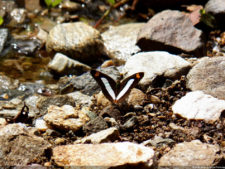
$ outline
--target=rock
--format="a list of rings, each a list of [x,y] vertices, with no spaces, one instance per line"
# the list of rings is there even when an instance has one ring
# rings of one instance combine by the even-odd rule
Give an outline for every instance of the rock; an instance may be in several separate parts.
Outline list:
[[[91,75],[90,72],[86,72],[88,73],[85,73],[80,76],[74,77],[76,78],[69,79],[61,84],[60,85],[60,90],[62,91],[66,89],[68,85],[70,88],[72,84],[73,87],[75,91],[76,90],[80,91],[84,94],[91,96],[96,93],[97,93],[101,90],[100,87]],[[118,70],[114,67],[106,67],[108,68],[100,69],[101,73],[102,72],[109,75],[111,77],[116,80],[120,77],[120,74]]]
[[[128,23],[130,24],[125,24],[123,25],[110,27],[110,29],[101,34],[104,41],[104,43],[106,47],[109,52],[109,57],[113,58],[112,59],[117,61],[121,63],[121,64],[125,62],[130,56],[140,51],[140,49],[136,44],[137,35],[140,29],[144,24],[145,23]]]
[[[175,143],[175,141],[171,139],[167,138],[163,138],[159,136],[155,136],[154,139],[147,140],[142,143],[144,146],[151,146],[158,147],[162,147],[162,145],[171,145]]]
[[[18,25],[23,24],[25,21],[27,13],[25,9],[21,8],[16,8],[14,9],[10,12],[10,14],[11,20],[9,24],[13,26],[18,27]]]
[[[20,40],[18,39],[14,41],[14,43],[13,41],[11,45],[14,50],[21,54],[30,55],[34,54],[36,50],[40,47],[40,43],[39,41],[34,39],[28,40]]]
[[[38,100],[42,97],[37,95],[33,95],[25,99],[25,102],[26,104],[29,108],[29,114],[34,117],[38,114],[39,114],[39,109],[37,108],[37,104]]]
[[[66,105],[70,105],[74,107],[75,106],[75,102],[74,101],[71,97],[64,95],[55,95],[57,96],[47,97],[42,97],[38,100],[37,105],[37,106],[39,110],[40,115],[44,115],[46,113],[47,109],[50,105],[55,105],[60,107],[61,106]]]
[[[223,57],[215,57],[211,58],[205,58],[201,59],[199,63],[194,66],[190,71],[187,76],[187,87],[194,91],[199,90],[204,91],[204,93],[209,94],[217,98],[225,100],[225,75],[224,71],[225,63],[225,58]]]
[[[143,105],[145,100],[147,96],[140,90],[135,88],[133,88],[130,93],[127,99],[127,104],[132,107],[134,107],[134,108],[138,106],[142,106]]]
[[[44,30],[40,28],[39,29],[39,30],[36,36],[38,40],[39,39],[42,43],[42,45],[46,43],[48,35],[48,33]]]
[[[166,154],[161,157],[159,161],[159,166],[214,166],[218,158],[219,146],[217,145],[212,145],[204,143],[202,143],[198,140],[194,140],[190,142],[179,143],[171,150]]]
[[[0,128],[6,125],[7,125],[7,120],[6,122],[5,118],[0,118]]]
[[[52,51],[58,52],[70,55],[72,58],[76,60],[90,62],[95,60],[99,58],[100,56],[105,55],[105,48],[99,32],[86,24],[81,22],[77,22],[73,23],[65,23],[57,25],[52,29],[50,30],[46,44],[46,47],[49,52]]]
[[[94,96],[96,99],[97,106],[102,106],[106,107],[112,105],[111,101],[108,100],[102,92],[101,90],[99,93]]]
[[[43,119],[44,118],[39,118],[35,120],[34,124],[35,128],[36,128],[40,131],[45,131],[49,128],[46,123]]]
[[[73,2],[69,0],[64,0],[66,1],[62,1],[61,7],[66,10],[69,11],[76,11],[82,8],[82,7],[79,3]]]
[[[50,63],[49,61],[48,67],[53,73],[59,76],[69,75],[73,74],[76,75],[80,75],[85,72],[89,71],[91,69],[88,65],[82,64],[82,63],[72,59],[68,58],[67,56],[60,53],[56,53],[54,57]]]
[[[25,0],[25,8],[29,11],[37,12],[37,11],[41,10],[40,1],[41,0]]]
[[[49,143],[42,138],[36,136],[29,133],[27,129],[18,124],[10,124],[0,129],[0,147],[1,151],[0,156],[0,165],[3,166],[16,166],[21,165],[19,166],[27,165],[33,163],[39,163],[46,159],[45,154],[46,150],[50,148],[51,146]]]
[[[103,118],[98,116],[98,117],[95,118],[91,120],[85,124],[84,123],[83,130],[87,135],[98,132],[102,130],[104,130],[108,128],[108,126],[106,122],[105,122]]]
[[[77,105],[86,106],[90,106],[92,103],[92,98],[89,96],[84,94],[79,91],[77,91],[67,94],[68,96],[73,98],[76,104]]]
[[[111,117],[115,119],[116,120],[120,120],[121,116],[121,113],[117,106],[111,105],[109,106],[108,106],[104,108],[103,109],[100,113],[99,116],[106,117]]]
[[[91,144],[80,144],[61,146],[55,147],[53,150],[53,158],[55,162],[58,166],[86,166],[91,168],[98,165],[100,169],[113,168],[134,168],[132,169],[138,168],[142,168],[144,169],[151,168],[153,164],[154,151],[150,148],[140,145],[132,143],[126,142],[121,143],[113,143]]]
[[[19,86],[19,82],[18,80],[14,80],[4,75],[0,75],[0,90],[7,90],[5,91],[15,89]],[[3,93],[2,91],[1,93]]]
[[[221,114],[225,109],[225,102],[224,100],[220,100],[209,95],[205,94],[201,91],[197,91],[193,92],[190,92],[180,99],[176,101],[174,105],[172,107],[173,112],[183,117],[188,119],[203,120],[207,122],[213,122],[219,119],[221,115]]]
[[[120,126],[122,130],[128,130],[133,128],[138,122],[137,118],[138,117],[134,116],[132,117],[126,121],[123,125]]]
[[[139,32],[137,40],[137,44],[142,50],[146,51],[163,50],[168,51],[172,53],[180,53],[184,52],[193,54],[197,56],[203,56],[206,52],[204,44],[203,35],[202,31],[195,28],[192,24],[191,20],[184,14],[182,12],[169,10],[165,10],[153,16],[143,28]]]
[[[0,31],[0,54],[4,48],[4,46],[7,40],[8,36],[8,29],[4,28],[1,28]]]
[[[138,83],[142,86],[148,86],[148,85],[153,83],[153,82],[157,77],[162,76],[169,78],[176,78],[183,74],[187,73],[190,67],[190,63],[186,61],[177,55],[173,55],[166,52],[156,51],[154,52],[143,52],[132,56],[126,63],[123,69],[123,73],[127,76],[129,76],[135,73],[139,72],[143,72],[145,73],[143,79]]]
[[[75,141],[74,143],[76,144],[83,143],[81,144],[88,143],[97,144],[101,143],[112,142],[119,139],[119,132],[117,128],[116,127],[112,127],[98,132],[96,133],[94,133],[89,136],[85,137],[80,140]]]
[[[223,0],[210,0],[206,3],[205,8],[206,13],[210,13],[210,14],[214,15],[215,18],[217,22],[220,26],[224,27],[223,23],[222,23],[225,16],[225,4]]]
[[[48,107],[48,113],[43,117],[47,124],[51,126],[56,129],[69,131],[70,130],[74,131],[74,132],[79,130],[89,119],[88,117],[83,111],[77,110],[73,107],[69,105],[64,105],[61,107],[60,107],[52,105]]]

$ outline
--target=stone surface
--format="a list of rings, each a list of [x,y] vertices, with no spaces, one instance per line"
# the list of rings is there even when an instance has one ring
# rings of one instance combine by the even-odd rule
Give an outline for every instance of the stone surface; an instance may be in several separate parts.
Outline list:
[[[39,11],[41,9],[40,2],[40,0],[25,0],[25,8],[29,11],[36,11],[34,10]]]
[[[225,109],[225,102],[224,100],[220,100],[209,95],[205,94],[201,91],[197,91],[193,92],[190,92],[180,99],[176,101],[174,105],[172,107],[173,112],[185,118],[190,119],[203,120],[207,122],[213,122],[219,119],[221,115],[221,114]]]
[[[100,87],[91,75],[90,72],[88,72],[81,75],[71,79],[69,79],[60,84],[60,90],[64,90],[67,88],[67,84],[70,88],[72,84],[72,86],[74,90],[76,90],[80,91],[84,94],[91,96],[96,93],[97,93],[101,90]],[[120,77],[120,74],[116,67],[107,67],[99,70],[104,73],[109,75],[111,77],[116,80]]]
[[[46,47],[48,51],[53,51],[62,53],[67,54],[72,58],[76,60],[82,61],[86,61],[90,62],[95,60],[99,58],[100,56],[105,55],[105,48],[99,32],[90,26],[84,23],[80,22],[76,22],[74,23],[65,23],[57,25],[55,27],[50,30],[46,44]]]
[[[127,76],[129,76],[135,73],[139,72],[143,72],[145,73],[143,79],[138,83],[143,86],[147,86],[153,82],[158,76],[162,76],[170,78],[176,78],[183,74],[187,73],[190,67],[190,63],[181,58],[180,56],[176,55],[169,54],[168,52],[154,51],[156,52],[144,52],[134,55],[130,58],[129,59],[124,66],[123,71],[123,73]]]
[[[217,145],[212,145],[204,143],[202,143],[198,140],[194,140],[190,142],[178,143],[173,149],[163,156],[161,158],[159,161],[159,166],[213,166],[215,161],[218,159],[219,146]]]
[[[45,159],[44,155],[45,151],[51,147],[51,145],[46,141],[43,138],[33,135],[28,132],[27,128],[22,127],[20,124],[10,124],[0,129],[0,151],[1,149],[0,158],[0,165],[3,166],[27,165],[32,163],[36,163],[40,162]]]
[[[203,56],[205,53],[205,49],[203,37],[203,32],[195,28],[192,24],[191,20],[184,14],[182,12],[169,10],[165,10],[153,16],[143,28],[139,32],[137,40],[137,44],[142,50],[146,51],[163,50],[168,51],[172,53],[179,53],[184,52],[193,54],[197,56]]]
[[[164,145],[171,145],[175,143],[175,141],[171,139],[167,138],[163,138],[159,136],[155,136],[153,139],[147,140],[142,143],[143,145],[147,146],[162,147]]]
[[[49,61],[48,67],[52,73],[53,73],[60,76],[67,75],[80,75],[85,72],[89,71],[91,68],[89,66],[75,60],[69,58],[65,55],[60,53],[56,53],[54,57],[50,63]]]
[[[88,118],[87,114],[80,110],[77,110],[73,107],[69,105],[64,105],[61,107],[51,105],[51,106],[48,107],[48,113],[43,117],[47,124],[51,126],[56,129],[70,131],[68,130],[76,131],[80,129],[85,123],[89,121],[89,116]]]
[[[4,75],[1,75],[0,78],[0,90],[5,90],[16,89],[19,85],[19,81],[18,80],[14,80]]]
[[[134,87],[131,91],[131,92],[126,100],[128,105],[132,107],[142,106],[143,105],[145,100],[147,96],[140,90],[135,88]]]
[[[25,9],[21,8],[16,8],[14,9],[10,12],[10,14],[11,20],[9,24],[13,26],[19,26],[16,24],[23,24],[25,21],[27,13]]]
[[[193,67],[190,71],[187,76],[187,87],[194,91],[199,90],[204,91],[204,93],[209,94],[220,99],[224,99],[225,101],[225,69],[224,71],[225,63],[225,58],[223,57],[214,57],[212,58],[204,58],[200,60],[198,64]]]
[[[68,96],[73,98],[76,104],[77,105],[86,106],[90,106],[92,103],[92,98],[89,96],[84,94],[79,91],[77,91],[67,94]]]
[[[105,122],[103,118],[98,116],[98,117],[95,118],[91,120],[85,124],[84,123],[83,130],[86,134],[87,135],[98,132],[102,130],[104,130],[108,128],[108,126],[106,122]]]
[[[119,139],[119,131],[116,127],[113,127],[100,131],[96,133],[94,133],[88,136],[83,138],[80,140],[75,141],[74,143],[78,144],[79,143],[83,143],[81,144],[88,143],[97,144],[101,143],[112,142],[118,139]]]
[[[110,27],[109,30],[105,31],[102,35],[103,40],[106,47],[109,52],[109,57],[110,57],[115,60],[120,62],[123,63],[132,55],[140,51],[140,49],[136,44],[137,35],[140,29],[144,24],[145,23],[128,23],[130,24],[119,25],[121,26]]]
[[[140,145],[132,143],[126,142],[121,143],[113,143],[91,144],[80,144],[61,146],[55,147],[53,150],[53,158],[58,166],[85,166],[89,167],[100,166],[97,168],[105,168],[116,167],[138,168],[146,169],[152,167],[153,163],[154,151],[150,148]]]
[[[38,51],[38,47],[39,48],[41,43],[40,42],[40,41],[36,39],[32,39],[26,40],[16,39],[18,40],[14,40],[11,45],[14,50],[21,54],[30,55],[34,54],[37,49]]]
[[[48,97],[41,97],[37,102],[37,106],[40,112],[39,113],[40,115],[44,115],[46,113],[47,109],[50,105],[62,106],[66,104],[67,105],[75,106],[75,102],[72,97],[70,97],[66,95],[54,95],[56,96]]]
[[[1,28],[0,31],[0,53],[1,53],[3,49],[5,44],[8,37],[8,29],[4,28]]]

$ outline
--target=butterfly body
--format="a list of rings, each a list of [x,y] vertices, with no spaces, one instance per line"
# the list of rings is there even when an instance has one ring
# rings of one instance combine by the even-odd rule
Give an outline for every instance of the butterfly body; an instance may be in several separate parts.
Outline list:
[[[104,95],[105,95],[107,99],[111,101],[113,103],[117,104],[127,97],[126,96],[130,93],[131,89],[135,87],[142,78],[143,78],[144,74],[143,72],[136,73],[128,77],[121,82],[115,82],[112,78],[107,75],[96,70],[91,70],[91,74],[100,86]]]

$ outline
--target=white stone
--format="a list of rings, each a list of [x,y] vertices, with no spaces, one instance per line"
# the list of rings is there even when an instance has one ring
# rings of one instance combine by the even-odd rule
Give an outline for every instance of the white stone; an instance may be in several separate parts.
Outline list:
[[[183,97],[175,102],[175,103],[172,107],[173,112],[176,114],[178,114],[183,117],[189,119],[204,120],[207,122],[213,122],[217,120],[220,116],[222,111],[225,110],[225,102],[224,100],[220,100],[211,96],[211,95],[204,94],[202,91],[193,91],[195,92],[190,92],[188,93]]]
[[[149,85],[157,76],[164,75],[162,76],[173,78],[179,76],[183,71],[188,69],[190,67],[190,63],[185,60],[179,56],[177,55],[173,55],[167,52],[160,51],[156,51],[154,52],[144,52],[134,55],[128,59],[123,69],[123,73],[127,76],[129,76],[135,73],[140,72],[144,72],[145,74],[143,78],[139,83],[142,85]]]

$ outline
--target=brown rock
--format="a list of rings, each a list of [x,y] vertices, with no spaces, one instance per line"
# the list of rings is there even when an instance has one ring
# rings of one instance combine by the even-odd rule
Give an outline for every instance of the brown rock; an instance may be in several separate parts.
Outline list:
[[[18,124],[10,124],[0,129],[0,147],[1,151],[0,156],[0,166],[4,166],[27,165],[32,163],[36,163],[40,162],[46,158],[44,155],[45,152],[51,145],[41,137],[38,137],[29,133],[27,129]]]
[[[198,140],[194,140],[190,142],[178,143],[172,150],[163,156],[162,157],[159,161],[159,166],[211,166],[215,165],[214,162],[220,157],[216,154],[219,152],[219,146],[217,145],[212,145],[204,143],[202,143]]]
[[[201,60],[200,61],[200,62],[191,69],[187,76],[187,87],[194,91],[196,90],[200,90],[207,94],[209,94],[217,98],[225,100],[225,75],[224,71],[225,63],[225,58],[223,57],[215,57],[211,58],[205,58]]]
[[[48,113],[44,116],[44,120],[45,120],[47,124],[55,128],[62,130],[69,130],[76,131],[80,129],[89,119],[87,115],[83,111],[79,110],[77,110],[71,106],[69,105],[65,105],[61,107],[60,107],[52,105],[48,107]]]
[[[114,143],[92,144],[80,144],[61,146],[55,147],[53,150],[53,158],[58,166],[81,166],[90,167],[99,166],[99,168],[121,167],[125,167],[146,169],[152,167],[153,163],[154,151],[150,148],[140,145],[132,143],[126,142],[121,143]]]
[[[128,105],[133,107],[138,106],[142,106],[146,98],[145,92],[144,94],[141,90],[134,88],[133,88],[130,93],[127,99],[127,101]]]
[[[140,30],[137,40],[137,44],[142,50],[147,51],[161,50],[168,51],[172,53],[179,53],[184,52],[191,53],[197,56],[203,56],[205,53],[205,49],[202,36],[203,32],[195,28],[192,24],[191,20],[184,14],[182,12],[169,10],[164,11],[157,14],[149,20],[147,24]]]

